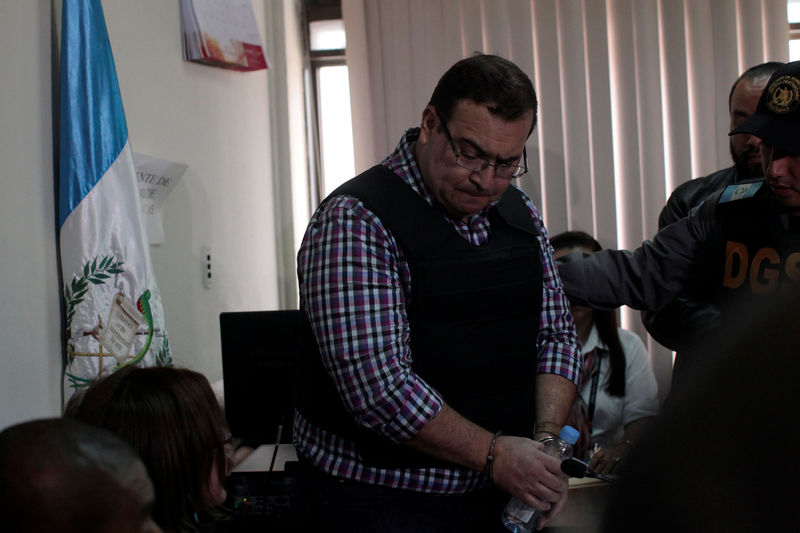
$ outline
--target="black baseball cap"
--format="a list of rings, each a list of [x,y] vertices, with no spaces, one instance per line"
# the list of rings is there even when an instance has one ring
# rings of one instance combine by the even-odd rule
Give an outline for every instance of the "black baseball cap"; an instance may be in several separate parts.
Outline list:
[[[787,153],[794,154],[800,153],[800,61],[788,62],[779,68],[772,74],[761,95],[755,112],[751,115],[740,125],[731,131],[729,135],[744,133],[751,134]]]

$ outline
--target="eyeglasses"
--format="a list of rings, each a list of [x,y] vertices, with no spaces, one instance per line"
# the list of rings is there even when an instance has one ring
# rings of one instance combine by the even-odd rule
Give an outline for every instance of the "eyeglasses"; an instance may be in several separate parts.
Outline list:
[[[503,163],[493,162],[479,156],[458,150],[444,119],[437,108],[436,112],[442,126],[444,132],[449,142],[455,156],[457,165],[472,172],[480,172],[490,166],[494,168],[495,177],[507,179],[516,178],[523,175],[528,171],[526,146],[523,149],[523,154],[522,158],[523,166],[507,163]]]

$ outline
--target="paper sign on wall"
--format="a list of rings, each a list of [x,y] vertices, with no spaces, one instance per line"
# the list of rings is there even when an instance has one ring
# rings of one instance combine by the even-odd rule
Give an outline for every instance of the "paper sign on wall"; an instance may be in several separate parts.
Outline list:
[[[164,240],[164,235],[161,208],[166,197],[174,188],[188,167],[184,164],[172,162],[141,154],[134,153],[134,160],[137,177],[137,181],[140,194],[145,226],[150,244],[161,244]]]

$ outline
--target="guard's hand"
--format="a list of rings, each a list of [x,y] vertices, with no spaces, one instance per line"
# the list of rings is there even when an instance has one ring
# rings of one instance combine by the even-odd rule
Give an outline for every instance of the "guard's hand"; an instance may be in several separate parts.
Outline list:
[[[568,485],[568,477],[560,470],[560,460],[542,452],[543,444],[530,439],[510,436],[501,436],[496,442],[494,454],[493,477],[494,483],[507,492],[517,497],[531,507],[544,512],[543,516],[537,522],[536,528],[541,529],[546,521],[560,511],[566,500]]]

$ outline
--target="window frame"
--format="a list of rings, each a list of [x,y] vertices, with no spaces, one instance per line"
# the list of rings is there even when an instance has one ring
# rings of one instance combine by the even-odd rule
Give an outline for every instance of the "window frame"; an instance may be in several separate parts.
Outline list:
[[[309,192],[313,210],[323,199],[325,188],[324,166],[322,162],[320,115],[320,109],[321,97],[319,87],[319,72],[322,67],[332,66],[347,65],[346,48],[311,51],[310,23],[322,20],[342,20],[341,4],[339,0],[304,0],[304,44],[307,61],[306,89],[307,93],[306,101],[309,130],[308,134],[310,187]]]
[[[317,162],[314,175],[316,200],[317,204],[322,201],[326,185],[325,169],[322,157],[322,139],[320,117],[321,102],[320,83],[320,71],[322,67],[337,66],[347,66],[345,50],[327,50],[319,53],[311,52],[310,62],[311,76],[311,91],[313,103],[313,119],[312,126],[314,158]]]

